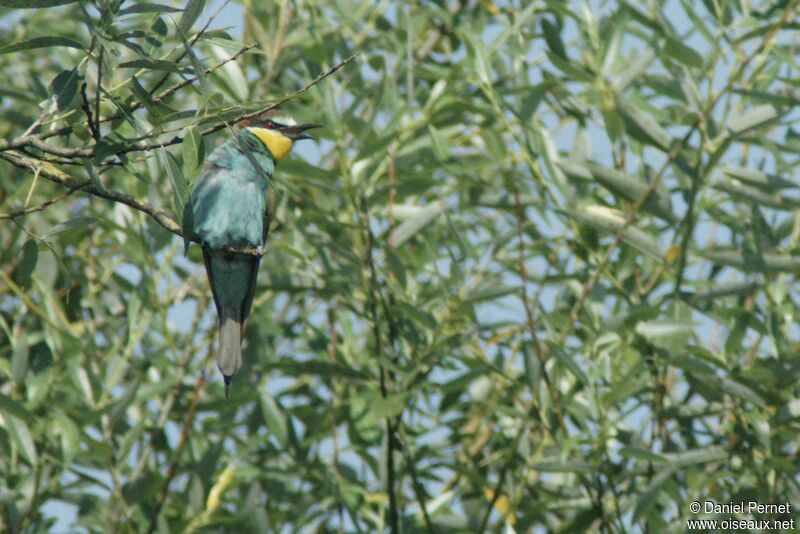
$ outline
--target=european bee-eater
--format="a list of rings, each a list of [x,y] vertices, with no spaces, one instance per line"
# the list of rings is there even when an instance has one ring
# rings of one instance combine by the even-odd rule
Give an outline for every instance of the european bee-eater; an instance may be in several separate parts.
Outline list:
[[[192,191],[192,221],[194,233],[202,244],[204,261],[219,319],[219,347],[216,363],[225,381],[225,393],[227,398],[231,378],[240,368],[243,327],[252,303],[261,256],[227,251],[228,247],[248,247],[263,252],[268,229],[264,221],[268,204],[268,194],[276,163],[288,155],[295,141],[312,138],[303,132],[319,125],[311,124],[298,125],[287,114],[273,110],[241,125],[235,135],[211,153]]]

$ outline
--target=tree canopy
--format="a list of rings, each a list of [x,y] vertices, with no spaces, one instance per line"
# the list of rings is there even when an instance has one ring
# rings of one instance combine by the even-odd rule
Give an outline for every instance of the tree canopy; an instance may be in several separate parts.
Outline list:
[[[688,519],[750,517],[791,520],[791,513],[699,514],[689,510],[692,501],[798,503],[800,390],[798,155],[798,0],[596,1],[387,0],[265,1],[0,0],[0,305],[0,524],[4,531],[183,532],[201,531],[282,532],[684,531]],[[197,244],[184,256],[184,216],[192,184],[208,154],[244,119],[279,105],[301,122],[320,122],[319,141],[280,162],[277,169],[270,236],[245,337],[244,360],[227,401],[215,365],[216,317]]]

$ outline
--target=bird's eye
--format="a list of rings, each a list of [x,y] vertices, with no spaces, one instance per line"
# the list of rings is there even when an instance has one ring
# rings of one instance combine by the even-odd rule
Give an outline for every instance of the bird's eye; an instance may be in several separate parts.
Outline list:
[[[268,128],[275,128],[275,123],[271,120],[267,120],[266,123],[265,123]]]

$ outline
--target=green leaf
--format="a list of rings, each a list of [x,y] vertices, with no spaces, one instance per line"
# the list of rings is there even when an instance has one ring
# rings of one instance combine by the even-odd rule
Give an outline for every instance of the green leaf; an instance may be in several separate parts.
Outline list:
[[[747,386],[731,378],[721,377],[718,382],[719,387],[725,392],[735,397],[751,403],[760,408],[766,407],[766,402],[763,397]]]
[[[636,81],[641,80],[648,67],[655,60],[656,55],[652,48],[647,48],[623,71],[614,83],[614,89],[620,93],[626,89]]]
[[[83,50],[84,46],[79,42],[70,38],[55,36],[49,36],[47,37],[39,37],[11,45],[0,48],[0,55],[25,50],[53,47],[69,47]]]
[[[592,83],[595,79],[595,75],[587,70],[583,67],[568,59],[563,58],[549,51],[547,53],[548,58],[553,65],[570,78],[580,82]]]
[[[702,56],[692,48],[680,41],[672,37],[667,37],[664,49],[665,53],[674,59],[690,68],[702,69],[704,66],[704,61]]]
[[[732,92],[746,97],[753,102],[761,102],[771,104],[779,107],[790,106],[796,106],[800,105],[800,93],[779,94],[762,91],[739,88],[733,88]]]
[[[272,369],[279,370],[291,376],[314,375],[326,378],[332,376],[362,380],[369,378],[369,376],[360,371],[341,364],[317,360],[309,361],[288,361],[272,362],[264,364],[267,369]]]
[[[16,384],[23,384],[28,369],[30,353],[30,349],[26,335],[22,333],[13,345],[11,364],[11,377]]]
[[[0,7],[6,7],[20,9],[36,9],[60,6],[78,2],[80,0],[0,0]]]
[[[424,310],[403,301],[397,301],[392,305],[392,309],[396,311],[422,326],[431,329],[435,329],[438,323],[432,315]]]
[[[527,379],[529,388],[534,395],[539,391],[539,384],[541,377],[541,366],[539,361],[532,350],[526,342],[522,346],[524,361],[525,374]]]
[[[559,28],[546,17],[541,17],[541,27],[546,42],[551,52],[556,55],[567,60],[567,56],[564,45],[561,39]]]
[[[640,495],[636,501],[633,514],[633,522],[636,523],[652,506],[655,502],[662,488],[676,470],[677,466],[667,466],[658,473]]]
[[[670,149],[672,141],[672,137],[658,122],[651,114],[617,96],[616,101],[616,106],[618,111],[625,121],[626,127],[633,136],[651,144],[666,152]]]
[[[129,89],[136,99],[143,103],[147,110],[157,116],[164,113],[174,113],[175,111],[160,102],[156,102],[152,99],[152,95],[142,86],[137,76],[130,77]]]
[[[590,382],[583,370],[572,357],[562,347],[551,341],[547,340],[546,342],[552,353],[560,363],[566,367],[584,386],[589,386]]]
[[[726,460],[729,456],[729,452],[724,448],[716,446],[700,449],[693,449],[672,453],[661,453],[667,463],[672,467],[682,467]]]
[[[631,446],[624,446],[619,450],[619,454],[624,457],[635,458],[651,462],[659,462],[664,463],[667,459],[663,456],[642,448]]]
[[[617,170],[589,161],[586,166],[591,173],[592,177],[612,192],[633,202],[639,202],[648,191],[650,185]],[[642,207],[647,210],[667,221],[675,221],[676,218],[672,209],[670,198],[666,191],[660,187],[656,187]]]
[[[736,114],[732,118],[728,123],[728,129],[735,135],[750,130],[755,129],[770,123],[777,119],[780,115],[778,109],[772,105],[763,105],[752,108],[744,113]]]
[[[765,400],[756,392],[745,385],[730,378],[717,376],[716,374],[698,373],[692,373],[692,377],[701,382],[706,384],[716,391],[722,391],[747,402],[749,402],[758,407],[762,408],[766,406]]]
[[[775,189],[795,188],[799,185],[794,182],[780,177],[776,175],[770,175],[758,170],[748,168],[726,165],[722,165],[719,170],[725,174],[740,181],[771,191]]]
[[[76,99],[77,94],[81,77],[76,68],[60,72],[53,80],[50,86],[50,92],[55,98],[58,111],[63,111],[68,109]]]
[[[636,325],[635,332],[645,338],[656,346],[667,350],[673,353],[679,353],[685,350],[694,332],[696,324],[692,321],[677,319],[660,319],[649,321],[641,321]]]
[[[183,13],[178,22],[178,32],[187,36],[191,30],[193,25],[201,15],[205,6],[206,0],[189,0],[185,8]]]
[[[599,205],[590,205],[577,210],[559,210],[561,213],[597,228],[615,235],[624,227],[623,241],[635,247],[657,261],[663,262],[664,254],[656,238],[633,225],[625,226],[626,219],[623,212]]]
[[[5,419],[7,429],[12,440],[19,449],[23,456],[28,462],[32,466],[36,465],[38,461],[38,457],[34,441],[28,426],[22,419],[19,419],[12,415],[8,415]]]
[[[761,255],[757,255],[753,253],[746,253],[740,250],[716,250],[705,254],[708,260],[723,265],[733,267],[746,272],[760,271],[774,273],[787,272],[800,273],[800,258],[790,255],[769,253]]]
[[[119,64],[117,68],[130,68],[156,70],[169,72],[179,74],[182,70],[175,62],[150,58],[141,58],[125,62]]]
[[[35,269],[38,259],[38,246],[35,240],[31,239],[26,241],[22,248],[22,256],[17,263],[13,275],[14,281],[20,286],[24,288],[29,288],[31,276]]]
[[[163,480],[161,475],[152,471],[145,471],[141,476],[128,480],[122,485],[121,492],[123,497],[128,504],[136,504],[150,500],[159,491],[163,484]]]
[[[190,126],[184,133],[184,137],[181,148],[181,153],[183,161],[183,173],[186,178],[193,177],[196,175],[205,158],[205,148],[204,141],[199,129],[195,126]]]
[[[447,144],[440,131],[431,124],[428,125],[428,130],[431,141],[432,151],[437,161],[442,162],[446,161],[449,157],[449,152],[447,148]]]
[[[0,394],[0,410],[6,414],[14,416],[29,423],[33,423],[35,419],[32,415],[22,404],[11,398],[1,393]]]
[[[636,327],[636,332],[649,340],[653,340],[664,337],[672,337],[676,336],[685,337],[692,335],[696,324],[692,321],[676,319],[659,319],[661,320],[639,322]]]
[[[60,410],[56,409],[56,420],[60,431],[61,445],[64,462],[70,464],[80,451],[80,430],[67,414]]]
[[[102,136],[93,149],[93,155],[92,160],[96,165],[100,165],[108,158],[117,154],[128,146],[128,140],[116,132],[113,132],[108,135]]]
[[[187,39],[184,31],[183,33],[179,25],[178,30],[179,37],[184,45],[185,51],[189,58],[196,77],[204,95],[210,95],[213,91],[207,79],[205,72],[205,67],[203,66],[192,48],[192,46]]]
[[[184,176],[180,165],[175,156],[168,150],[164,149],[164,153],[167,164],[166,169],[172,189],[175,214],[182,219],[185,212],[185,207],[190,201],[191,192],[188,184]]]
[[[781,210],[795,210],[800,208],[800,198],[784,196],[783,194],[769,194],[752,187],[745,186],[729,180],[727,181],[718,181],[712,184],[715,189],[724,191],[741,199],[763,206]]]
[[[777,418],[779,422],[784,423],[788,421],[800,418],[800,398],[792,398],[792,399],[782,404],[778,411],[778,414]]]
[[[273,435],[284,450],[288,448],[289,440],[287,417],[273,396],[267,392],[265,388],[261,388],[260,400],[261,404],[261,410],[264,417],[264,422],[271,435]]]
[[[598,465],[586,462],[570,461],[561,461],[556,460],[552,461],[547,461],[530,464],[531,469],[547,473],[582,473],[587,474],[596,473],[599,466]]]
[[[181,12],[182,10],[171,6],[151,3],[143,3],[141,4],[136,4],[120,9],[118,15],[120,16],[143,13],[168,13]]]
[[[491,86],[490,61],[486,49],[482,41],[474,36],[471,32],[467,32],[463,36],[466,42],[468,42],[473,53],[472,58],[473,69],[481,82],[487,85]]]
[[[44,239],[81,228],[88,225],[94,224],[97,220],[93,217],[77,217],[57,225],[41,236]]]
[[[434,220],[446,209],[444,203],[440,201],[435,201],[426,206],[421,210],[412,218],[405,221],[399,226],[395,230],[389,242],[390,247],[397,248],[430,224]]]
[[[370,403],[370,408],[378,418],[393,418],[399,416],[405,408],[405,403],[407,395],[400,393],[393,393],[386,396],[385,398],[376,392],[376,393]]]
[[[465,298],[465,302],[477,302],[489,300],[495,300],[501,297],[520,291],[520,286],[515,286],[500,284],[492,284],[482,286],[470,292]]]

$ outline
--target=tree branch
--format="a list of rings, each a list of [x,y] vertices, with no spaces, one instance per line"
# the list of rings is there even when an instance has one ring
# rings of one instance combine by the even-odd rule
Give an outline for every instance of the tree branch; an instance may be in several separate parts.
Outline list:
[[[202,244],[200,240],[193,236],[185,236],[180,225],[165,212],[144,203],[128,195],[112,190],[98,188],[92,180],[80,181],[49,162],[12,151],[32,147],[46,153],[66,158],[92,157],[95,146],[81,149],[51,147],[43,141],[44,137],[36,135],[24,135],[9,141],[0,141],[0,158],[19,168],[36,173],[54,183],[69,187],[70,193],[80,190],[97,197],[121,203],[148,215],[167,230],[187,240]],[[233,121],[216,125],[203,131],[204,136],[248,119],[256,117],[274,108],[299,96],[352,61],[358,54],[356,53],[322,73],[302,88],[257,111],[242,114]],[[150,150],[176,144],[182,142],[183,137],[176,137],[169,141],[142,146],[128,147],[118,152],[117,157],[130,152]],[[40,211],[69,195],[64,194],[35,208],[7,214],[0,218],[11,218],[35,211]],[[263,250],[251,247],[225,247],[225,251],[259,256],[263,255]],[[249,44],[231,58],[208,70],[212,72],[227,62],[233,60],[254,46]],[[161,95],[170,94],[193,82],[187,80],[172,87]],[[85,111],[90,125],[92,124],[92,114],[88,104]]]
[[[201,131],[202,136],[208,135],[250,119],[257,117],[273,109],[277,108],[283,104],[296,98],[310,89],[349,63],[359,55],[356,53],[322,73],[302,88],[290,94],[285,96],[270,104],[255,111],[243,114],[230,121],[226,121]],[[132,152],[149,151],[181,143],[184,139],[180,135],[169,140],[142,145],[127,147],[117,152],[116,156]]]
[[[82,101],[82,109],[86,116],[88,127],[94,140],[97,141],[100,139],[100,134],[90,106],[86,90],[88,85],[85,82],[81,85],[80,90]]]
[[[59,195],[48,200],[37,206],[23,209],[13,212],[0,214],[0,220],[11,219],[18,217],[27,215],[31,213],[42,211],[47,208],[63,200],[78,190],[82,186],[89,183],[90,185],[91,181],[87,181],[70,188],[69,190]]]
[[[79,182],[73,177],[52,164],[16,154],[7,152],[0,154],[0,158],[17,167],[37,173],[49,181],[72,188],[74,190],[80,190],[95,196],[127,205],[132,208],[150,215],[153,219],[166,229],[178,235],[183,236],[180,226],[164,212],[147,205],[127,195],[112,190],[100,189],[91,181]]]
[[[169,486],[177,473],[180,459],[186,446],[199,402],[201,394],[206,385],[205,376],[201,374],[200,378],[196,384],[194,390],[194,394],[185,417],[183,427],[177,444],[175,450],[172,461],[167,472],[159,498],[156,502],[151,515],[148,533],[154,532],[158,523],[158,518],[165,502],[169,495]]]

